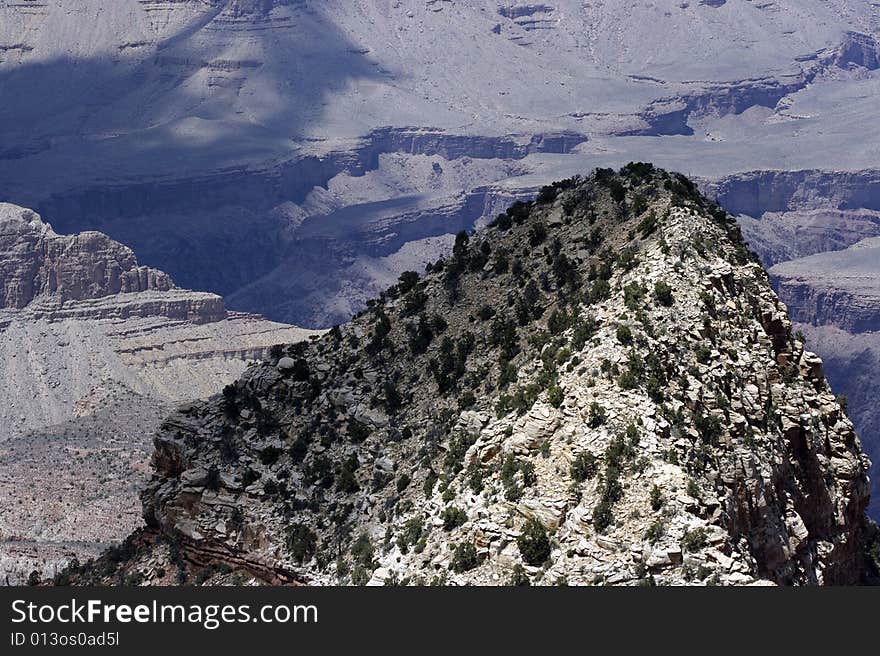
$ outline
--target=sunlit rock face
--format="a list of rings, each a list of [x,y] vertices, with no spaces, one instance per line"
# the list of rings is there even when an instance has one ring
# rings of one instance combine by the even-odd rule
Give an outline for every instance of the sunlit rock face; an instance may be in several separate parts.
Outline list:
[[[5,90],[0,123],[0,197],[38,210],[61,233],[96,229],[133,248],[142,263],[166,271],[182,286],[223,294],[234,308],[260,312],[275,319],[324,328],[347,318],[400,273],[439,255],[445,236],[487,221],[505,204],[534,193],[544,182],[593,168],[646,159],[709,177],[757,169],[860,169],[870,165],[871,135],[855,128],[872,117],[877,28],[869,6],[844,2],[668,3],[632,7],[561,0],[552,3],[304,1],[53,1],[37,4],[0,2],[0,85]]]
[[[248,314],[227,311],[222,296],[177,288],[167,274],[139,264],[131,249],[98,232],[59,235],[32,210],[0,203],[0,467],[4,474],[0,489],[0,582],[23,583],[33,569],[50,575],[71,559],[97,555],[109,541],[121,539],[141,522],[136,493],[145,482],[152,434],[165,414],[179,401],[210,396],[243,373],[248,363],[268,356],[273,345],[305,339],[311,332]]]
[[[316,339],[282,348],[212,399],[184,406],[165,420],[156,435],[152,478],[142,494],[145,528],[132,534],[123,547],[82,566],[71,567],[57,580],[87,585],[135,579],[148,585],[253,583],[333,585],[822,585],[859,584],[870,577],[867,460],[849,417],[825,380],[822,359],[805,348],[761,266],[746,247],[735,219],[700,194],[687,178],[643,163],[562,181],[541,190],[536,202],[514,204],[482,232],[458,234],[447,257],[432,263],[424,277],[409,271],[351,321]]]

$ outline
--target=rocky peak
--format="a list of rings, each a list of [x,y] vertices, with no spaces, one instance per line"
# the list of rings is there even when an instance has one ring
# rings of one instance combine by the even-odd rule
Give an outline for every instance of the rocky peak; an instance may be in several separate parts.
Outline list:
[[[258,581],[327,584],[855,584],[870,574],[865,553],[872,531],[865,518],[868,464],[849,419],[828,388],[819,359],[793,334],[787,314],[731,217],[700,195],[687,177],[632,163],[618,172],[603,169],[544,188],[534,202],[517,202],[480,234],[459,233],[449,257],[429,266],[424,277],[410,271],[357,318],[320,338],[278,350],[213,399],[190,405],[168,418],[155,439],[154,478],[142,496],[147,527],[102,559],[65,573],[84,583],[130,577],[149,583]]]
[[[100,232],[88,231],[70,235],[59,235],[32,210],[0,202],[0,309],[19,310],[27,309],[29,316],[53,320],[71,317],[92,318],[147,316],[164,316],[198,323],[217,322],[227,317],[223,299],[213,294],[177,289],[170,276],[161,271],[139,264],[132,250]]]
[[[51,295],[61,301],[93,299],[115,294],[153,290],[166,291],[174,287],[170,277],[160,271],[139,265],[131,250],[100,232],[90,231],[72,235],[59,235],[33,211],[10,204],[0,203],[0,251],[4,256],[0,264],[0,308],[22,309],[38,297]]]

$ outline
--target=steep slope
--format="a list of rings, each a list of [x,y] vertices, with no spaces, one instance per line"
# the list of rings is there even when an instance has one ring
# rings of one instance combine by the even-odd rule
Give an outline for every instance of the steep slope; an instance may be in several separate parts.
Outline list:
[[[178,289],[167,274],[138,264],[132,250],[98,232],[60,236],[33,211],[0,203],[0,387],[0,466],[4,475],[0,485],[0,581],[20,584],[34,569],[51,575],[72,557],[92,557],[139,525],[137,492],[147,480],[150,437],[164,416],[181,400],[210,396],[241,374],[250,360],[261,360],[274,344],[300,340],[312,333],[295,327],[271,322],[258,316],[226,312],[223,299],[213,294]]]
[[[246,360],[260,360],[273,344],[305,338],[309,332],[251,315],[227,312],[223,299],[214,294],[178,289],[167,274],[138,264],[132,250],[98,232],[59,235],[32,210],[0,203],[0,354],[4,363],[0,384],[1,439],[88,414],[101,401],[122,390],[168,402],[211,395],[243,371]]]
[[[827,377],[835,393],[840,395],[862,441],[863,447],[873,463],[880,463],[880,405],[878,401],[877,381],[880,374],[880,333],[875,332],[861,333],[851,333],[832,325],[815,325],[803,323],[794,323],[794,328],[803,334],[810,347],[823,354]],[[872,518],[880,517],[880,484],[875,473],[877,469],[876,464],[869,473],[871,484],[871,499],[868,510]]]
[[[846,396],[849,410],[867,452],[875,463],[880,461],[880,410],[877,381],[880,376],[880,238],[872,237],[858,242],[846,249],[816,254],[775,265],[769,271],[780,296],[786,300],[795,328],[805,334],[810,345],[822,354],[829,366],[827,373],[835,392]],[[872,503],[870,509],[873,516],[880,516],[880,477],[872,476]]]
[[[569,172],[650,156],[668,167],[715,176],[757,169],[825,168],[851,171],[875,165],[879,142],[871,129],[878,81],[878,12],[869,3],[840,0],[593,2],[520,3],[489,0],[115,0],[52,0],[36,3],[0,0],[0,180],[3,198],[35,208],[64,233],[97,229],[132,247],[142,262],[165,270],[181,285],[223,294],[234,308],[301,325],[322,328],[347,319],[415,257],[404,248],[413,241],[421,259],[438,257],[440,238],[495,215],[497,201],[508,203]],[[319,263],[309,257],[316,247],[327,253]]]
[[[155,437],[154,477],[142,496],[147,527],[96,562],[70,568],[56,582],[243,582],[414,584],[687,584],[851,584],[865,577],[867,462],[850,422],[828,389],[820,360],[792,335],[784,306],[747,250],[733,219],[697,193],[690,180],[643,164],[630,164],[617,174],[609,169],[544,188],[535,203],[516,203],[481,234],[458,234],[450,257],[429,266],[427,275],[406,274],[363,314],[319,339],[288,347],[280,357],[252,367],[221,395],[173,414]]]
[[[858,171],[828,171],[818,170],[750,172],[728,176],[718,181],[706,183],[706,191],[737,217],[747,241],[768,268],[776,291],[788,307],[797,331],[806,335],[809,345],[829,364],[827,375],[834,391],[847,397],[849,411],[865,449],[875,463],[880,462],[880,413],[875,382],[880,376],[880,297],[878,291],[880,260],[877,256],[877,239],[880,234],[880,173],[875,168]],[[880,476],[872,473],[872,502],[869,511],[873,518],[880,518]]]

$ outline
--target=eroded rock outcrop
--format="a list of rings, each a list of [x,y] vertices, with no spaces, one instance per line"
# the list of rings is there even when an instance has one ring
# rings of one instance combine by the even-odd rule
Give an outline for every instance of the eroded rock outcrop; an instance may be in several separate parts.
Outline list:
[[[168,410],[182,400],[210,396],[244,372],[247,362],[266,358],[274,345],[306,338],[311,332],[249,314],[227,312],[222,298],[214,294],[178,289],[165,273],[139,265],[130,249],[98,232],[59,236],[31,210],[0,203],[0,381],[0,467],[5,474],[0,486],[0,582],[23,583],[32,571],[50,577],[70,559],[97,555],[109,542],[120,539],[140,524],[136,493],[145,481],[151,436]]]
[[[138,264],[133,251],[101,233],[92,231],[71,235],[58,235],[31,210],[0,202],[0,250],[4,255],[0,265],[0,308],[22,309],[40,296],[51,296],[59,301],[95,299],[116,294],[146,291],[167,291],[175,287],[167,274]]]
[[[516,203],[482,234],[457,236],[451,257],[431,265],[427,275],[406,274],[363,314],[319,339],[289,347],[210,400],[191,405],[167,418],[155,439],[154,478],[142,495],[147,528],[101,560],[64,573],[77,582],[109,582],[130,577],[149,583],[244,581],[376,584],[855,584],[866,578],[867,461],[849,419],[828,388],[820,358],[806,351],[760,265],[750,255],[732,218],[699,195],[687,178],[635,163],[617,174],[607,169],[543,189],[536,203]]]

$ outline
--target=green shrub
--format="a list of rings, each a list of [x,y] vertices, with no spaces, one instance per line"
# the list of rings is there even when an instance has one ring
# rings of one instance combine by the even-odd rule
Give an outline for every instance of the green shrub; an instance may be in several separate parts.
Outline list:
[[[366,568],[373,569],[373,565],[374,549],[370,540],[366,533],[362,533],[351,545],[350,552],[356,562]]]
[[[309,444],[309,438],[307,434],[303,433],[296,437],[291,444],[288,451],[290,456],[295,463],[301,463],[304,459],[308,452]]]
[[[287,528],[285,543],[288,551],[296,562],[301,563],[310,560],[315,553],[317,546],[317,536],[309,527],[302,524],[296,524]]]
[[[656,511],[660,510],[663,505],[664,501],[662,493],[660,489],[657,485],[654,485],[651,490],[650,495],[650,503],[652,510]]]
[[[397,489],[398,493],[402,493],[409,485],[411,482],[411,478],[408,474],[404,473],[398,478],[397,483]]]
[[[596,321],[591,317],[580,319],[576,324],[573,332],[571,346],[572,350],[579,351],[583,349],[587,341],[594,336],[598,327]]]
[[[658,224],[658,219],[656,213],[652,210],[642,219],[637,228],[643,238],[647,238],[649,236],[655,231]]]
[[[403,404],[403,400],[394,381],[388,379],[383,384],[384,404],[386,409],[390,414],[394,414]]]
[[[724,430],[723,423],[720,417],[710,414],[696,413],[694,420],[695,426],[704,442],[708,444],[715,444],[722,435]]]
[[[259,458],[263,465],[267,466],[271,466],[275,464],[282,453],[282,450],[273,446],[267,446],[259,452]]]
[[[624,345],[630,345],[633,341],[633,337],[631,329],[625,325],[618,325],[616,332],[616,336],[619,342]]]
[[[499,370],[498,387],[503,388],[517,380],[517,369],[515,365],[508,360],[502,360],[499,364],[500,372]]]
[[[643,194],[637,193],[633,196],[630,209],[633,215],[638,216],[645,212],[648,206],[647,201]]]
[[[408,552],[409,547],[417,544],[422,537],[424,532],[424,521],[420,518],[414,518],[409,520],[405,523],[402,531],[397,539],[398,546],[404,554]]]
[[[623,184],[618,179],[614,178],[608,181],[607,186],[614,201],[618,203],[622,203],[626,196],[626,190]]]
[[[573,317],[564,311],[554,310],[548,320],[548,330],[553,335],[559,335],[570,327],[573,321]]]
[[[458,527],[462,526],[467,520],[467,516],[464,511],[454,506],[449,506],[443,510],[441,517],[443,521],[443,529],[448,532],[453,530]]]
[[[621,498],[623,490],[620,481],[620,475],[625,459],[633,455],[632,447],[624,439],[622,435],[617,435],[608,446],[605,453],[605,468],[600,487],[600,499],[594,508],[593,515],[593,523],[596,530],[602,532],[611,525],[612,519],[613,504]]]
[[[428,298],[427,294],[421,289],[414,289],[404,297],[403,304],[401,311],[401,316],[414,316],[423,310],[427,302]]]
[[[603,496],[594,508],[593,513],[593,524],[595,529],[601,533],[610,526],[613,520],[613,515],[612,510],[614,504],[604,497]]]
[[[468,449],[476,441],[477,436],[467,433],[459,433],[450,440],[449,445],[444,461],[444,467],[448,475],[453,475],[457,473],[462,469],[464,458]]]
[[[589,413],[588,426],[592,428],[597,428],[606,422],[606,418],[605,409],[596,402],[592,402]]]
[[[478,462],[475,459],[469,466],[467,470],[468,479],[468,483],[471,489],[475,494],[479,494],[483,490],[484,484],[484,473]]]
[[[596,457],[591,453],[587,451],[583,451],[577,455],[570,468],[570,474],[575,481],[580,482],[594,478],[598,472],[598,466]]]
[[[590,295],[592,302],[597,303],[605,300],[609,298],[611,294],[611,288],[609,282],[603,279],[599,279],[594,282],[591,288]]]
[[[136,587],[142,584],[145,578],[143,573],[139,571],[129,573],[125,578],[124,583],[125,587]],[[209,573],[203,581],[199,582],[197,580],[197,585],[199,585],[209,578],[214,572],[209,568],[201,571]]]
[[[541,522],[534,518],[526,522],[522,532],[517,539],[517,545],[524,560],[527,564],[534,566],[542,565],[549,558],[551,551],[550,541],[545,528]]]
[[[373,329],[372,336],[366,347],[367,353],[372,356],[378,355],[387,345],[387,337],[391,330],[391,324],[390,320],[381,308],[379,308],[376,315],[376,323]]]
[[[625,390],[630,390],[635,389],[639,386],[640,380],[631,370],[627,370],[619,376],[617,382],[620,387]]]
[[[537,476],[534,464],[529,461],[523,461],[519,463],[519,467],[524,487],[532,487],[537,481]]]
[[[546,239],[547,233],[547,229],[545,224],[541,222],[537,222],[529,228],[529,245],[533,247],[540,245]]]
[[[513,569],[509,584],[510,586],[521,587],[526,587],[531,585],[529,577],[524,567],[520,564],[516,564]]]
[[[370,430],[368,426],[354,419],[350,419],[347,426],[347,433],[351,441],[357,443],[364,442],[370,434]]]
[[[433,470],[429,470],[424,482],[423,489],[425,496],[429,497],[433,494],[433,490],[438,480],[438,476]]]
[[[398,292],[403,296],[415,287],[419,280],[419,273],[412,271],[405,271],[400,274],[398,284]]]
[[[624,287],[624,301],[627,308],[633,311],[637,311],[642,307],[642,303],[647,291],[645,287],[639,283],[632,282]]]
[[[705,345],[701,345],[695,352],[695,356],[698,362],[702,364],[708,364],[711,360],[711,349]]]
[[[242,476],[241,484],[242,488],[246,488],[261,478],[261,474],[250,467],[248,467]]]
[[[361,565],[358,565],[352,570],[351,579],[352,584],[356,586],[365,586],[369,581],[371,577],[371,571]]]
[[[660,304],[666,307],[672,306],[674,302],[671,286],[662,280],[655,283],[654,292],[655,297]]]
[[[705,528],[699,528],[688,532],[682,539],[682,546],[686,551],[695,552],[704,548],[707,544],[707,534]]]
[[[655,543],[661,539],[665,533],[665,525],[663,521],[658,519],[653,522],[647,529],[644,537],[651,543]]]
[[[548,185],[541,188],[537,197],[536,201],[543,204],[555,201],[560,190],[556,186]]]
[[[548,389],[548,401],[552,406],[556,407],[560,407],[564,399],[564,394],[562,389],[558,385],[554,385]]]
[[[205,486],[208,490],[217,491],[221,485],[221,480],[219,470],[216,464],[212,464],[208,470],[205,482]]]
[[[638,264],[638,260],[635,247],[627,246],[620,250],[617,257],[617,264],[625,271],[630,271]]]
[[[474,545],[469,542],[461,542],[456,546],[450,566],[450,569],[457,573],[462,573],[473,569],[479,565],[479,559]]]
[[[357,492],[360,488],[355,475],[356,466],[352,465],[351,461],[346,461],[342,466],[337,476],[336,483],[338,489],[343,493],[350,494]],[[358,460],[354,457],[355,463]]]
[[[468,409],[472,407],[476,404],[476,397],[472,391],[467,390],[459,397],[458,402],[458,406],[460,410],[464,410]]]
[[[419,355],[426,352],[430,344],[434,337],[434,333],[428,320],[424,315],[420,315],[418,323],[413,326],[411,325],[407,328],[408,334],[408,344],[411,351],[414,355]]]

